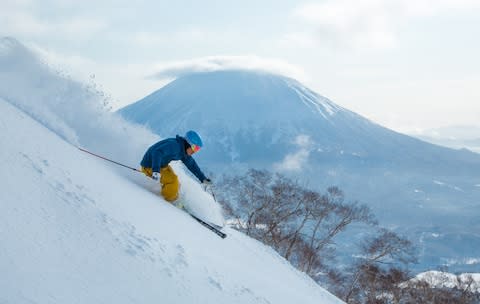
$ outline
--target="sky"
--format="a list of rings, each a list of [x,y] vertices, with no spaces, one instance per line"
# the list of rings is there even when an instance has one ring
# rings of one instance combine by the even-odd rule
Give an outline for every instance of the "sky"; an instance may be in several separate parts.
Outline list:
[[[139,100],[177,77],[189,72],[236,68],[261,69],[295,78],[313,90],[340,105],[385,126],[401,132],[414,132],[453,125],[480,125],[480,38],[480,0],[419,0],[415,1],[387,0],[263,1],[164,1],[142,0],[136,1],[0,0],[0,36],[11,36],[41,53],[54,67],[74,77],[90,83],[106,93],[114,110]]]

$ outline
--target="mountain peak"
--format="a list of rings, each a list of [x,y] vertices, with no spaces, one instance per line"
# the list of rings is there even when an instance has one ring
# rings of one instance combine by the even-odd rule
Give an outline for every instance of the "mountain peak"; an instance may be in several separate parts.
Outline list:
[[[277,109],[273,114],[280,115],[282,120],[285,120],[283,109],[288,110],[291,114],[291,107],[299,102],[305,106],[312,112],[318,113],[325,117],[330,116],[341,108],[326,98],[314,92],[302,85],[296,80],[283,76],[262,71],[240,70],[225,70],[223,71],[190,74],[175,81],[172,86],[180,86],[187,82],[189,83],[189,88],[194,89],[199,93],[199,98],[208,104],[214,105],[224,104],[230,107],[242,107],[244,110],[255,113],[248,113],[249,116],[257,114],[260,106],[263,109],[271,111]],[[210,92],[216,92],[215,96],[210,96],[208,100],[201,97]],[[238,118],[238,111],[233,115]],[[257,111],[250,111],[253,109]]]
[[[141,120],[145,122],[155,130],[156,126],[164,126],[173,120],[186,122],[189,126],[198,128],[205,124],[227,125],[231,128],[244,128],[246,123],[253,125],[285,126],[300,125],[306,120],[329,120],[339,112],[344,110],[333,102],[307,88],[294,79],[261,71],[231,70],[196,73],[183,76],[179,78],[134,104],[119,110],[124,116],[133,120]],[[179,124],[173,123],[171,129],[162,131],[178,130]]]

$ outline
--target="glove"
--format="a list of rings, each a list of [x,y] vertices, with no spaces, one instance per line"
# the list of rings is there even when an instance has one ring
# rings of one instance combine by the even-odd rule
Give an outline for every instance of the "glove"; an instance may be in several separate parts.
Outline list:
[[[151,178],[157,181],[159,180],[160,176],[161,175],[157,172],[153,172]]]
[[[203,185],[208,186],[212,185],[212,182],[209,178],[205,178],[202,182]]]

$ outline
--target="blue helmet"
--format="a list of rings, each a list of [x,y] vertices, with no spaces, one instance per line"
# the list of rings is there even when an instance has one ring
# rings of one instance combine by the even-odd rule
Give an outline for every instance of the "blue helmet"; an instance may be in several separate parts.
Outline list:
[[[185,138],[190,145],[194,144],[195,145],[199,147],[203,147],[203,143],[199,135],[194,131],[190,130],[191,131],[187,131],[185,135]]]

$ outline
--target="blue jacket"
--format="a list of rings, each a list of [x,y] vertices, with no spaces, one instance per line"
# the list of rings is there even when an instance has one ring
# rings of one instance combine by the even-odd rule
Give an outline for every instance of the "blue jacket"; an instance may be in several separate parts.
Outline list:
[[[207,178],[205,176],[193,158],[186,153],[186,149],[189,145],[183,137],[177,135],[176,138],[169,138],[158,142],[151,146],[146,152],[141,162],[141,166],[147,168],[152,168],[152,172],[160,172],[160,169],[165,167],[173,160],[181,160],[190,171],[202,182]]]

